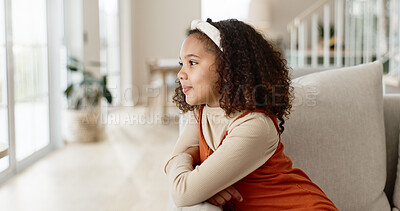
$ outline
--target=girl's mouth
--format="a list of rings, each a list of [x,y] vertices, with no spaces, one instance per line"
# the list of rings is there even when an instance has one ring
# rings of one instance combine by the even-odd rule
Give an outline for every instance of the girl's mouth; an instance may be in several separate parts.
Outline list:
[[[182,89],[185,94],[191,89],[193,88],[190,86],[183,86]]]

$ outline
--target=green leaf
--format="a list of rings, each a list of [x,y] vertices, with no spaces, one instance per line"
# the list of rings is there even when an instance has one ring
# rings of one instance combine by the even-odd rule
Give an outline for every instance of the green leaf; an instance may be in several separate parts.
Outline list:
[[[80,99],[82,98],[78,99],[76,105],[75,104],[75,109],[78,110],[81,108],[82,103],[82,99]]]
[[[105,87],[103,89],[103,96],[106,98],[108,103],[111,104],[113,99],[110,91]]]
[[[107,75],[103,76],[102,80],[103,78],[102,82],[102,85],[105,86],[107,85],[107,76],[105,76]]]
[[[64,92],[64,93],[68,99],[70,97],[73,91],[73,84],[72,84],[70,85],[69,85],[65,91]]]
[[[71,70],[72,71],[76,72],[80,69],[76,66],[72,65],[67,65],[67,69]]]

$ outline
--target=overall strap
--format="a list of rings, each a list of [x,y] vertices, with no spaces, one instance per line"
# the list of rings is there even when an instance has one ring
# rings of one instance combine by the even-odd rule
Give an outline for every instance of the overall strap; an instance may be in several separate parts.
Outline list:
[[[199,111],[199,122],[201,119],[202,112],[204,108],[205,107],[201,105]]]
[[[273,122],[276,129],[279,135],[280,138],[281,133],[279,128],[277,119],[275,115],[269,115],[269,116]]]
[[[200,106],[199,113],[198,122],[199,128],[198,126],[199,134],[199,150],[200,158],[201,162],[202,162],[208,158],[213,152],[209,146],[207,144],[205,139],[203,135],[202,128],[202,115],[204,106]]]
[[[260,113],[264,113],[265,115],[265,111],[264,110],[259,108],[259,109],[254,110],[250,110],[245,112],[238,117],[232,122],[234,122],[239,119],[245,116],[250,113],[256,112]],[[275,115],[272,114],[267,116],[272,120],[277,131],[280,136],[280,132],[277,119]]]

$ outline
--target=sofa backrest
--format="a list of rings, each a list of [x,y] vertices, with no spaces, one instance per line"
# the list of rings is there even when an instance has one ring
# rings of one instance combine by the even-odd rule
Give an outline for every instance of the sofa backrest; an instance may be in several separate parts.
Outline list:
[[[398,153],[399,145],[399,140],[400,134],[399,136],[400,126],[400,94],[391,94],[389,95],[384,95],[384,118],[386,142],[387,170],[387,179],[385,188],[385,192],[392,206],[393,206],[392,200],[393,192],[396,176],[399,152]]]
[[[393,191],[396,178],[397,169],[399,153],[399,147],[400,133],[399,135],[400,127],[400,94],[384,94],[383,98],[384,100],[384,115],[385,135],[386,139],[387,175],[386,184],[384,190],[392,207],[393,205]],[[294,79],[306,75],[310,74],[324,71],[329,70],[325,68],[305,69],[298,68],[291,72],[292,79]]]
[[[324,71],[307,75],[294,79],[292,84],[294,88],[295,98],[292,111],[285,125],[285,130],[282,136],[282,141],[285,146],[285,153],[293,160],[293,166],[304,170],[316,184],[320,186],[327,195],[341,211],[374,210],[390,210],[390,206],[384,191],[386,180],[386,150],[382,85],[382,65],[379,61],[374,63],[345,68]]]

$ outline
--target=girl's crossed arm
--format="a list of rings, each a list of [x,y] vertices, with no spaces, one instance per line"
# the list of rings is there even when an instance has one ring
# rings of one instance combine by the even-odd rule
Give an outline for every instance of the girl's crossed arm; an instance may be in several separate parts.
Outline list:
[[[232,185],[255,170],[267,161],[274,154],[279,142],[279,138],[271,119],[261,114],[259,115],[253,115],[244,121],[236,121],[230,128],[229,133],[221,146],[206,160],[200,165],[193,169],[193,161],[192,156],[187,153],[180,153],[170,160],[166,166],[166,170],[172,187],[172,196],[177,206],[190,206],[205,201],[219,192]]]

